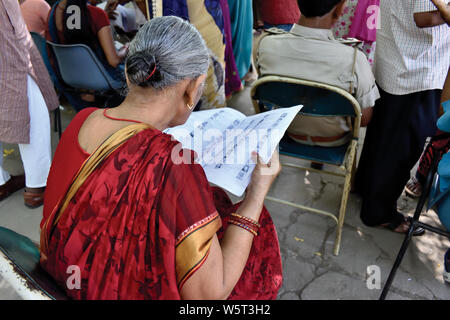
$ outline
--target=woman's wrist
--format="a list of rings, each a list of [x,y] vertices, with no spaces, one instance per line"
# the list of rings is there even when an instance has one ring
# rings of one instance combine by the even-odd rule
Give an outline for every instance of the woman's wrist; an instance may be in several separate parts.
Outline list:
[[[264,198],[263,196],[251,195],[247,194],[241,204],[238,210],[238,213],[243,216],[247,217],[256,221],[259,221],[259,218],[264,205]]]

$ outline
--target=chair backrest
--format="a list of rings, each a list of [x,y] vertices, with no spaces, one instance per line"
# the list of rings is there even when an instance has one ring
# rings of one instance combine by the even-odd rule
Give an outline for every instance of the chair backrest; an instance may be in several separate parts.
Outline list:
[[[51,47],[56,58],[57,63],[62,80],[68,85],[77,89],[81,89],[92,90],[102,92],[120,88],[121,84],[113,79],[111,77],[90,48],[83,44],[64,45],[47,42]]]
[[[50,62],[50,61],[47,50],[47,44],[45,38],[44,38],[39,34],[35,32],[30,32],[32,38],[36,46],[40,53],[46,67],[49,73],[51,80],[56,87],[59,83],[56,75]]]
[[[361,110],[358,102],[350,93],[340,88],[317,82],[287,77],[271,76],[265,76],[256,81],[252,89],[252,98],[258,101],[259,105],[274,105],[277,107],[289,107],[297,105],[304,105],[299,114],[315,116],[336,116],[351,117],[355,118],[354,127],[354,134],[358,133],[360,127],[361,115]],[[255,110],[260,113],[263,110]]]

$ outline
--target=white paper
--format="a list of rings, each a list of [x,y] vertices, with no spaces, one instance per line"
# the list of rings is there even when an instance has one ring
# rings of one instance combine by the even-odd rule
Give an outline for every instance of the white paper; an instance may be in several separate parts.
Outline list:
[[[251,158],[251,153],[256,150],[264,163],[269,161],[290,124],[303,106],[296,106],[288,108],[282,108],[247,117],[234,109],[226,108],[195,112],[190,117],[184,125],[168,129],[165,132],[171,135],[182,144],[183,148],[194,150],[198,156],[197,161],[203,168],[207,177],[208,181],[225,189],[237,196],[242,196],[250,181],[255,164]]]

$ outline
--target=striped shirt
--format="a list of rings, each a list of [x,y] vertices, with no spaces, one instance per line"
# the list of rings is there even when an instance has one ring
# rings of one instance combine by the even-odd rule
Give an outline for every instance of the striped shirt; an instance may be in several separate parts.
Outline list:
[[[30,75],[38,85],[46,103],[48,110],[54,110],[60,105],[49,75],[38,50],[34,43],[22,17],[19,5],[17,0],[0,0],[0,121],[0,141],[7,143],[14,143],[27,144],[30,140],[30,120],[28,107],[27,84],[27,75]]]
[[[417,28],[414,19],[414,13],[435,11],[437,9],[430,0],[381,0],[380,6],[381,18],[381,28],[377,33],[377,39],[375,75],[379,86],[385,91],[394,95],[404,95],[416,92],[437,89],[442,89],[449,68],[450,54],[450,29],[446,24],[430,28]]]

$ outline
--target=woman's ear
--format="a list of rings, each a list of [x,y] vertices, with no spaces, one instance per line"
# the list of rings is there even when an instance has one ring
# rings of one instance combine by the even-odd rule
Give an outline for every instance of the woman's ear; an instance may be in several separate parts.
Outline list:
[[[185,97],[185,103],[188,105],[196,105],[200,99],[203,93],[204,84],[206,79],[206,75],[202,75],[197,78],[191,81],[187,87],[186,86]]]

